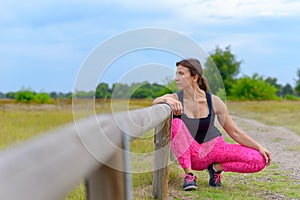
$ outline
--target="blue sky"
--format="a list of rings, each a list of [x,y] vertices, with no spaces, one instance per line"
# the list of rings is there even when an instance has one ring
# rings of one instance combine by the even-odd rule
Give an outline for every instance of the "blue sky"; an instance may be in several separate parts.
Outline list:
[[[300,67],[299,53],[300,49],[300,1],[290,0],[251,0],[239,1],[231,0],[227,1],[215,0],[148,0],[144,1],[134,0],[104,0],[100,1],[92,0],[79,1],[63,0],[58,1],[50,0],[39,1],[35,0],[22,1],[10,0],[0,1],[0,54],[1,58],[0,71],[0,92],[17,91],[23,87],[30,88],[35,91],[47,91],[68,92],[73,90],[76,78],[83,63],[95,48],[108,39],[127,31],[147,27],[153,27],[171,30],[184,34],[202,46],[206,51],[211,52],[218,46],[222,48],[230,45],[232,53],[236,55],[236,59],[243,62],[241,66],[240,76],[256,73],[264,76],[277,78],[279,84],[290,83],[293,87],[297,78],[296,72]],[[149,50],[145,50],[131,54],[124,55],[112,65],[105,75],[99,77],[99,81],[113,83],[122,80],[125,74],[139,66],[151,63],[157,63],[175,69],[174,65],[178,57],[169,53]],[[151,77],[150,72],[146,71],[146,76],[132,76],[132,81],[137,82]],[[166,70],[167,74],[161,73],[157,80],[162,80],[167,76],[172,76],[173,70]],[[189,48],[185,46],[181,48]]]

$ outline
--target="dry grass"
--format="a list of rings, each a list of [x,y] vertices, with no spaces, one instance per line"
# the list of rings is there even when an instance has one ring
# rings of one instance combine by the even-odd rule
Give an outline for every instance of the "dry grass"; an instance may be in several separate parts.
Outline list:
[[[300,101],[294,101],[283,100],[279,101],[230,101],[226,102],[227,106],[229,110],[232,114],[247,118],[251,118],[264,123],[268,125],[275,126],[282,126],[288,128],[296,133],[300,136],[300,125],[299,121],[300,117]]]
[[[45,131],[72,121],[73,117],[69,109],[62,108],[64,109],[53,108],[52,106],[48,107],[44,106],[39,108],[37,107],[33,108],[32,106],[28,105],[15,105],[0,109],[0,150],[14,144],[22,142],[37,135],[41,134]]]

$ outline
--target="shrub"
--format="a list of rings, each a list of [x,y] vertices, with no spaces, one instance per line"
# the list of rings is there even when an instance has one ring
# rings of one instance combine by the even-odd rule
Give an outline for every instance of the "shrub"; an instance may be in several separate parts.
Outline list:
[[[264,80],[263,79],[262,77],[257,75],[258,74],[255,74],[251,77],[246,76],[237,80],[236,84],[232,86],[230,94],[231,94],[230,98],[232,99],[249,100],[274,100],[279,98],[276,95],[276,93],[277,89]]]
[[[300,100],[300,98],[297,97],[293,95],[289,94],[288,94],[286,95],[285,95],[284,99],[289,100]]]
[[[51,98],[49,94],[45,93],[39,93],[34,96],[34,101],[38,103],[45,104],[45,103],[49,103],[51,102]]]
[[[15,93],[15,95],[14,98],[16,102],[30,103],[32,102],[45,104],[43,103],[51,103],[52,100],[49,94],[45,93],[36,93],[34,92],[29,89],[23,89]]]
[[[35,95],[31,90],[27,89],[25,90],[21,90],[17,92],[16,93],[14,97],[16,101],[16,102],[20,102],[29,103],[34,100],[35,96],[34,98]]]

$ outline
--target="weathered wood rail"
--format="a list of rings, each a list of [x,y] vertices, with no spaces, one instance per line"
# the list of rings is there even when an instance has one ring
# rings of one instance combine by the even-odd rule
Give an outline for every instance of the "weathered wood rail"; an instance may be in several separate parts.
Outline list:
[[[65,126],[49,132],[39,137],[17,146],[12,147],[0,153],[0,199],[11,200],[60,200],[65,198],[66,194],[72,190],[79,183],[85,181],[88,200],[94,200],[98,199],[113,200],[131,199],[131,183],[128,174],[128,162],[130,162],[124,150],[129,142],[142,135],[149,130],[155,128],[155,157],[153,183],[153,196],[157,199],[166,199],[168,187],[168,170],[171,115],[171,110],[169,106],[165,104],[161,104],[142,109],[110,115],[98,115],[89,117],[69,124]],[[110,167],[115,165],[119,168]]]

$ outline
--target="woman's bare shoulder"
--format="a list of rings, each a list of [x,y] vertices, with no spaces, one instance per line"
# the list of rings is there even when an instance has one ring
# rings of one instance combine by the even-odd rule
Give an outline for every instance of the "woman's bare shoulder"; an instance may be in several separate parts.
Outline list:
[[[212,98],[212,101],[216,103],[222,103],[223,102],[220,97],[217,96],[213,94],[211,94]]]
[[[218,113],[223,111],[226,110],[226,106],[225,104],[221,98],[213,94],[212,95],[212,101],[215,112]]]

